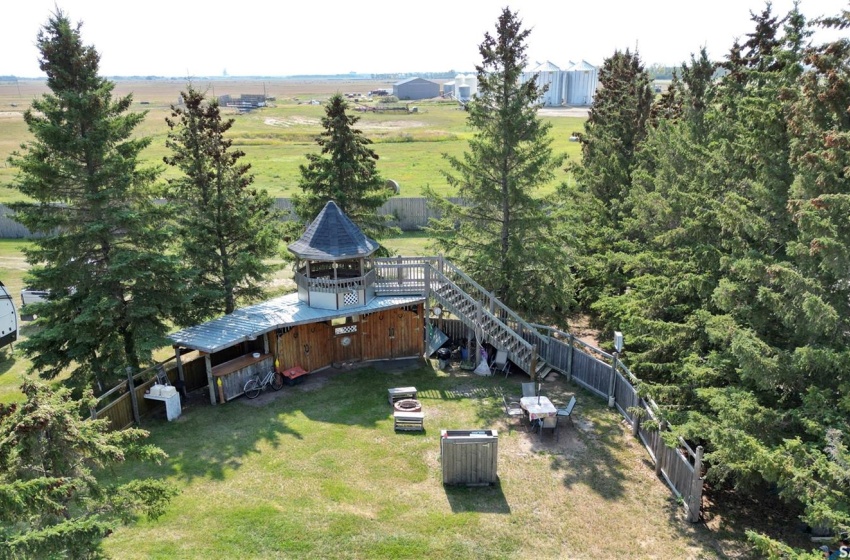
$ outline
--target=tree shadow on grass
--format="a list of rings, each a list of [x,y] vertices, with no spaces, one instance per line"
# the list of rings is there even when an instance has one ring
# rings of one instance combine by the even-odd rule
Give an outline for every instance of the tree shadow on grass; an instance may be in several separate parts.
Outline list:
[[[567,437],[579,444],[574,451],[551,456],[551,468],[563,473],[563,484],[569,488],[578,485],[584,485],[606,500],[615,500],[622,497],[625,492],[626,473],[630,468],[614,450],[623,446],[624,433],[620,425],[621,417],[593,401],[594,397],[586,393],[578,392],[580,407],[573,422],[561,427],[562,433],[557,437],[562,441]]]
[[[470,487],[462,486],[444,485],[446,496],[453,513],[463,513],[470,512],[485,513],[510,514],[511,510],[502,490],[500,482],[498,480],[495,484],[486,486],[474,486]]]

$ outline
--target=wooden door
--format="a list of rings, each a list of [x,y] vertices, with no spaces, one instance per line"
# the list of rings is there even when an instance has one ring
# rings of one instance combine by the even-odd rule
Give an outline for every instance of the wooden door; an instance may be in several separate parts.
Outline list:
[[[330,326],[325,323],[312,323],[314,324],[300,325],[292,328],[280,336],[278,345],[279,357],[279,368],[283,370],[295,366],[299,366],[309,372],[331,364],[334,358],[334,349],[333,332]]]
[[[422,313],[423,306],[419,305],[411,308],[406,308],[398,310],[396,325],[394,332],[395,336],[393,347],[394,357],[410,356],[421,355],[424,351],[424,335]]]
[[[358,323],[352,323],[347,325],[335,327],[333,331],[334,357],[334,362],[337,364],[349,363],[361,360],[361,339],[359,327]]]

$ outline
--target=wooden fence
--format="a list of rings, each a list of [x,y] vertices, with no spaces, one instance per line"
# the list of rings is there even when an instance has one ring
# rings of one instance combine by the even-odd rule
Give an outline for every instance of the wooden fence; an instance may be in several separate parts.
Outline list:
[[[392,197],[379,209],[378,214],[394,216],[391,223],[404,231],[414,231],[422,228],[428,224],[429,219],[439,217],[439,214],[429,207],[425,198],[412,197],[412,198]],[[0,205],[0,238],[32,238],[41,236],[32,233],[25,227],[14,220],[14,212],[4,205]],[[292,203],[290,198],[276,198],[274,204],[274,208],[282,212],[284,220],[290,220],[295,219],[292,209]],[[448,198],[455,203],[461,203],[461,198]]]
[[[644,445],[655,464],[656,474],[662,476],[675,495],[680,498],[687,511],[689,522],[699,521],[703,486],[702,467],[703,448],[699,446],[695,451],[680,437],[675,446],[669,446],[660,434],[669,430],[665,422],[660,419],[658,406],[651,399],[640,397],[637,387],[641,383],[615,356],[594,347],[562,331],[539,325],[533,325],[548,335],[547,344],[538,347],[540,357],[562,374],[591,393],[608,401],[609,406],[614,407],[631,423],[633,433]],[[465,337],[468,329],[459,319],[444,319],[441,328],[449,337],[457,339]],[[645,428],[642,422],[651,420],[652,429]]]
[[[133,398],[129,389],[129,381],[123,381],[99,397],[95,406],[91,411],[91,419],[108,419],[111,429],[124,429],[131,426],[135,423],[133,408]],[[178,367],[175,358],[171,358],[136,374],[133,378],[136,405],[140,417],[144,417],[164,405],[158,401],[151,401],[144,399],[144,394],[156,381],[157,370],[162,367],[165,371],[171,385],[178,385],[179,377]],[[202,356],[190,356],[191,359],[182,362],[183,376],[182,384],[186,391],[193,391],[208,385],[205,362]]]

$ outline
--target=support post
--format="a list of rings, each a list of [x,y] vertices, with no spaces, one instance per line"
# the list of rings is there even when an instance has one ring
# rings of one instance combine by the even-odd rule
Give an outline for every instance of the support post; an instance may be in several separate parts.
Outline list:
[[[128,366],[126,370],[128,381],[128,388],[130,396],[134,420],[136,425],[140,425],[140,417],[138,404],[133,377],[134,373],[133,368]]]
[[[262,334],[263,338],[264,354],[268,354],[270,350],[270,346],[268,341],[269,333]]]
[[[537,348],[533,346],[532,353],[530,359],[530,374],[533,381],[538,381],[537,376],[537,360],[538,362]],[[542,436],[542,429],[541,434]]]
[[[659,424],[658,431],[658,436],[656,440],[655,450],[655,476],[660,476],[662,469],[662,458],[665,445],[661,435],[665,431],[667,430],[667,424],[666,420],[662,420]]]
[[[615,392],[616,370],[617,363],[618,357],[618,352],[614,351],[611,368],[611,374],[608,393],[608,406],[612,408],[615,406]]]
[[[424,267],[424,296],[426,304],[426,316],[428,316],[429,311],[429,300],[431,292],[431,266],[427,262],[423,265]]]
[[[216,394],[216,389],[215,380],[213,379],[212,372],[211,359],[209,354],[205,353],[204,355],[205,367],[208,380],[208,385],[211,405],[217,405]]]
[[[698,446],[696,450],[695,457],[694,470],[690,495],[690,499],[688,505],[688,521],[692,523],[698,522],[700,518],[701,503],[703,484],[702,475],[702,463],[704,450],[702,446]]]
[[[185,379],[180,347],[177,345],[172,346],[175,350],[175,360],[177,368],[178,374],[178,379],[185,384]]]
[[[569,341],[570,347],[568,352],[567,363],[567,380],[572,382],[573,368],[573,360],[575,347],[574,344],[574,337],[570,332],[569,337]]]

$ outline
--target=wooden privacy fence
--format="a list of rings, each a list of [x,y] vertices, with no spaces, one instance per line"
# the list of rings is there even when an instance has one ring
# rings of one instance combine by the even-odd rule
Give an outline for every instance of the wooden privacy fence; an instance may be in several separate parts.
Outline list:
[[[179,380],[179,374],[176,359],[172,358],[142,371],[133,376],[134,392],[129,391],[129,382],[125,380],[98,397],[97,404],[90,410],[92,419],[107,419],[111,429],[125,429],[135,424],[134,405],[134,399],[139,418],[146,416],[154,410],[163,406],[160,401],[151,401],[144,399],[144,394],[156,381],[157,372],[160,367],[164,369],[170,383],[174,386]],[[183,376],[183,383],[186,391],[192,391],[203,387],[208,384],[204,360],[202,356],[198,356],[188,361],[182,362]]]
[[[439,217],[438,213],[433,209],[429,207],[425,198],[417,197],[406,198],[398,197],[392,197],[379,209],[378,214],[394,216],[391,223],[404,231],[412,231],[420,229],[428,225],[429,219]],[[14,212],[4,205],[0,205],[0,238],[32,238],[41,236],[34,234],[21,224],[14,220]],[[292,202],[290,198],[276,198],[273,207],[283,213],[283,220],[289,220],[295,219],[292,209]],[[462,203],[462,199],[451,196],[450,201],[458,204]]]
[[[636,388],[640,381],[615,356],[594,347],[560,330],[540,325],[532,325],[546,333],[548,340],[544,347],[538,346],[540,358],[569,379],[595,395],[608,401],[609,406],[614,407],[631,423],[633,435],[639,438],[654,462],[656,474],[661,476],[686,508],[689,522],[699,521],[703,487],[702,466],[703,448],[698,446],[695,451],[681,437],[672,448],[663,440],[662,432],[669,431],[666,422],[660,419],[657,406],[652,399],[640,397]],[[467,336],[468,327],[459,319],[443,319],[441,329],[451,338],[459,339]],[[642,423],[651,419],[651,430]],[[525,338],[530,342],[536,342],[530,337]]]

